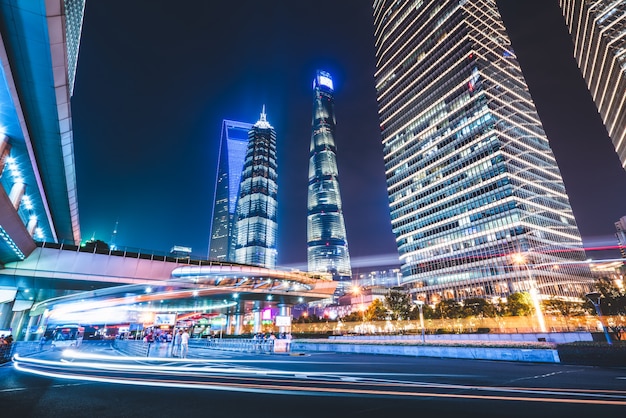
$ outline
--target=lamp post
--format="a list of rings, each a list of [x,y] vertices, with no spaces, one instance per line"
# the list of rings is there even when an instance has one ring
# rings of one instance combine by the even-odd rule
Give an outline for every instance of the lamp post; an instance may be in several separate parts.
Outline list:
[[[609,334],[608,333],[607,328],[604,324],[602,318],[602,314],[600,306],[601,293],[597,292],[593,292],[585,295],[588,300],[592,303],[596,311],[599,320],[602,325],[603,330],[608,344],[612,346],[612,342]]]
[[[363,294],[361,287],[355,285],[351,288],[353,295],[360,295],[360,308],[362,320],[363,324],[365,321],[365,312]]]
[[[425,343],[425,329],[424,324],[423,307],[425,303],[424,301],[420,300],[416,300],[415,303],[418,307],[419,311],[419,315],[420,323],[421,328],[422,342]]]
[[[513,254],[513,262],[518,265],[523,265],[526,269],[528,277],[531,287],[529,291],[533,304],[534,309],[536,314],[540,329],[541,333],[546,333],[547,331],[542,310],[540,304],[538,296],[538,290],[535,282],[533,278],[529,267],[524,256],[519,253]]]

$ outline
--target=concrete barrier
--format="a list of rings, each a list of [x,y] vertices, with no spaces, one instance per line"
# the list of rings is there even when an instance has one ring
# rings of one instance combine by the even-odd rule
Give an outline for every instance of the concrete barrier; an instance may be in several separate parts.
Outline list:
[[[366,344],[309,342],[302,340],[293,340],[291,350],[292,352],[301,351],[330,352],[364,354],[400,355],[405,356],[468,359],[474,359],[508,361],[551,363],[560,363],[557,349],[533,349],[511,348],[471,347],[439,346]]]
[[[493,333],[479,334],[475,333],[471,334],[426,334],[425,337],[426,342],[446,341],[482,341],[497,342],[501,341],[532,342],[543,341],[557,343],[565,343],[581,341],[594,341],[591,332],[560,332],[558,333]],[[403,341],[410,340],[421,341],[421,335],[415,334],[410,335],[370,335],[348,336],[333,336],[329,337],[330,340],[345,341],[355,340],[353,339],[380,341],[380,340],[389,341],[398,340]]]

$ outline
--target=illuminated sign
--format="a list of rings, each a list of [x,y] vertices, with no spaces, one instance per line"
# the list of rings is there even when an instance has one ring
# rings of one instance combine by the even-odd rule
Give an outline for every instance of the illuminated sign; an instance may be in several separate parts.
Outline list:
[[[281,316],[277,315],[275,318],[275,325],[281,327],[286,327],[291,326],[291,316]]]
[[[161,325],[174,325],[176,320],[176,315],[174,314],[160,314],[160,313],[155,315],[154,322],[154,326]]]
[[[264,310],[263,309],[262,316],[262,320],[271,320],[271,310],[272,309],[268,308]]]
[[[326,76],[321,74],[319,75],[318,76],[318,84],[329,88],[332,90],[333,88],[333,83],[332,79],[328,76]]]

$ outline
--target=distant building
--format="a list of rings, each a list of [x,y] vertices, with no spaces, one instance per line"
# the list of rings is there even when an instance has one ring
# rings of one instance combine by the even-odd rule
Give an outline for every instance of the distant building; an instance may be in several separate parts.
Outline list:
[[[191,247],[179,246],[173,246],[170,250],[170,256],[178,258],[184,258],[189,259],[191,256],[192,249]]]
[[[402,285],[402,278],[400,269],[394,268],[392,269],[370,271],[366,273],[357,273],[353,274],[352,284],[364,287],[379,287],[388,288],[397,287]]]
[[[248,133],[252,128],[253,124],[229,120],[224,120],[222,124],[220,146],[218,154],[217,175],[216,180],[208,258],[223,261],[234,261],[234,241],[232,237],[237,200],[246,151],[248,144]]]
[[[622,164],[626,170],[626,1],[604,0],[559,0],[568,29],[572,35],[574,46],[574,54],[591,94]]]
[[[350,280],[352,275],[339,186],[335,139],[334,87],[331,75],[324,71],[318,71],[313,83],[313,101],[312,130],[309,160],[309,174],[307,216],[307,241],[308,251],[307,256],[309,272],[327,272],[332,274],[334,280]]]
[[[622,258],[626,258],[626,216],[619,218],[619,220],[615,223],[616,231],[617,229],[616,236],[620,252]]]
[[[376,86],[392,226],[401,262],[402,280],[416,296],[434,304],[442,299],[489,298],[505,297],[511,293],[536,289],[540,297],[558,296],[576,298],[590,289],[593,281],[587,265],[582,242],[560,173],[497,7],[495,0],[447,0],[392,2],[374,0],[374,27],[376,58]]]
[[[278,190],[277,177],[276,132],[266,119],[265,108],[263,108],[260,118],[252,127],[248,133],[248,140],[236,208],[236,216],[233,233],[235,238],[234,261],[238,263],[256,265],[269,268],[274,268],[277,260],[277,194]]]

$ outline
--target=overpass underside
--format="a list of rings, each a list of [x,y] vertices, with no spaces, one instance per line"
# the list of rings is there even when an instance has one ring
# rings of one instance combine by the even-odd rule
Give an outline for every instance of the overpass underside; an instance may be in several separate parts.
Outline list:
[[[182,259],[139,252],[94,250],[87,253],[82,246],[38,243],[38,248],[25,260],[7,264],[0,272],[0,294],[5,296],[0,302],[0,329],[12,329],[14,335],[23,340],[41,331],[48,320],[78,320],[89,313],[103,316],[105,312],[127,313],[125,322],[133,321],[147,323],[158,313],[190,314],[195,312],[221,314],[240,319],[244,315],[273,307],[283,315],[291,315],[291,306],[331,297],[337,285],[330,278],[299,272],[266,269],[260,267],[203,260]]]

